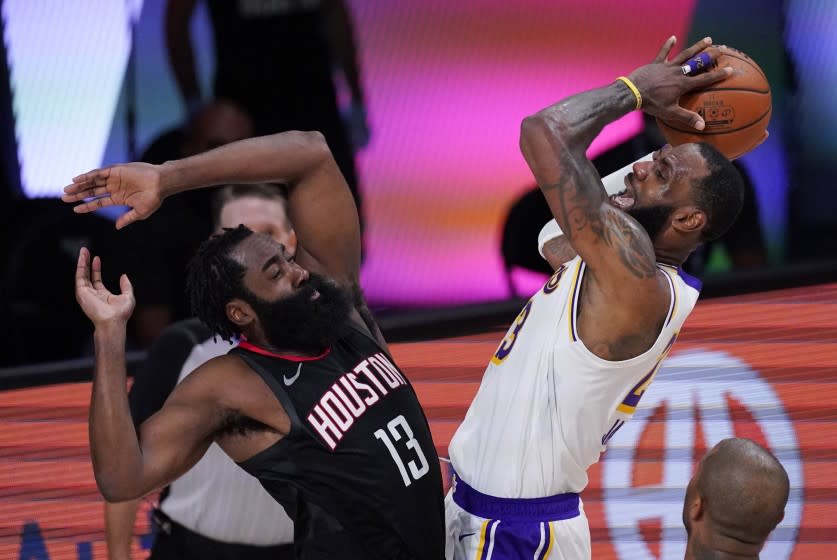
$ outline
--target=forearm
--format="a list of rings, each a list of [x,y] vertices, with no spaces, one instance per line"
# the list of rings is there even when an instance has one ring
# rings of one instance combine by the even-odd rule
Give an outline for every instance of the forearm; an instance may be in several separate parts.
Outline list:
[[[294,185],[314,173],[332,157],[324,138],[319,132],[306,132],[293,131],[238,141],[189,158],[167,162],[160,167],[162,193],[166,196],[191,189],[229,183],[285,182],[292,189]]]
[[[636,105],[636,98],[629,88],[619,80],[610,85],[571,96],[524,119],[521,134],[521,144],[546,140],[553,148],[556,154],[566,152],[583,155],[592,142],[605,126],[635,109]]]
[[[586,150],[605,125],[617,119],[635,108],[636,98],[628,87],[620,82],[606,87],[593,90],[568,98],[525,119],[521,126],[520,148],[562,230],[572,243],[576,230],[581,231],[595,216],[607,196],[597,172],[586,156]]]
[[[119,501],[138,497],[142,494],[141,485],[142,457],[135,429],[130,414],[126,385],[125,346],[125,325],[113,325],[103,327],[97,326],[94,335],[96,361],[89,418],[89,433],[92,461],[97,485],[107,501]]]
[[[128,560],[131,556],[131,547],[133,536],[133,529],[140,502],[140,499],[123,502],[105,504],[105,533],[109,560]]]

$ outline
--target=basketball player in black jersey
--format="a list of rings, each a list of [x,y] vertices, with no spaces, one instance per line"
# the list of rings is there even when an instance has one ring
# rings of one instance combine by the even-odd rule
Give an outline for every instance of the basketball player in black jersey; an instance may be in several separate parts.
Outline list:
[[[112,204],[132,208],[116,221],[119,229],[154,212],[166,197],[189,189],[225,183],[283,182],[289,186],[288,209],[299,239],[295,260],[274,240],[239,227],[205,242],[190,268],[191,296],[198,316],[223,337],[241,336],[242,342],[229,354],[210,360],[177,386],[161,410],[143,423],[137,438],[128,409],[124,348],[126,323],[135,305],[129,278],[120,277],[121,294],[112,294],[102,285],[101,261],[82,248],[76,275],[76,299],[95,326],[96,362],[89,422],[92,460],[98,487],[108,501],[135,499],[169,483],[190,468],[214,441],[282,503],[295,522],[297,542],[316,541],[302,546],[301,558],[441,559],[445,550],[441,474],[427,422],[412,387],[393,362],[378,328],[367,312],[359,287],[360,239],[357,213],[350,193],[321,134],[313,132],[290,132],[236,142],[200,155],[159,165],[129,163],[81,174],[65,189],[64,202],[95,198],[74,207],[81,214]],[[309,527],[331,526],[331,535],[307,534]]]

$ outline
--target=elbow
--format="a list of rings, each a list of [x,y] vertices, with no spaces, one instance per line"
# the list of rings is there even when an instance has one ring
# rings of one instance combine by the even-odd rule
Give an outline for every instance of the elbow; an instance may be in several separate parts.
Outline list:
[[[333,158],[332,154],[326,140],[325,136],[319,131],[288,131],[276,134],[273,136],[277,143],[282,146],[286,146],[288,142],[295,144],[304,150],[305,153],[310,155],[317,161],[322,161]]]
[[[520,136],[521,144],[535,136],[541,134],[544,129],[545,125],[544,119],[542,115],[538,113],[525,117],[521,123],[520,132]]]
[[[120,484],[105,477],[97,474],[95,476],[97,486],[105,501],[109,503],[118,503],[140,498],[144,495],[138,488],[134,488],[128,485]]]

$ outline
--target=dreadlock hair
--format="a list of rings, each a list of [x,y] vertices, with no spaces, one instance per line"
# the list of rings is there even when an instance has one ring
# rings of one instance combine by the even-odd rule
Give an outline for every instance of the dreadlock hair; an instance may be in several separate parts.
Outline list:
[[[186,286],[193,314],[199,318],[213,333],[217,333],[223,340],[231,341],[233,337],[241,334],[239,328],[226,315],[226,304],[233,298],[246,296],[248,291],[242,283],[246,268],[229,256],[231,251],[252,234],[252,230],[243,225],[233,228],[225,228],[223,233],[215,235],[204,241],[188,264]]]
[[[715,240],[725,233],[735,221],[743,205],[745,187],[741,175],[732,163],[714,147],[706,143],[698,143],[699,151],[706,163],[709,174],[700,181],[693,181],[692,185],[695,196],[695,204],[705,213],[707,220],[702,232],[702,241],[709,241]]]

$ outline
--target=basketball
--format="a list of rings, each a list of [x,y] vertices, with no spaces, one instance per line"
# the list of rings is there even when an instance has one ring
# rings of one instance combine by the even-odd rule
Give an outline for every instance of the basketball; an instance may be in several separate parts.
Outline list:
[[[676,145],[692,142],[705,142],[711,144],[730,159],[734,159],[752,150],[766,138],[766,131],[771,115],[771,92],[765,74],[754,60],[742,52],[728,46],[710,46],[710,52],[715,55],[713,67],[733,67],[733,74],[705,89],[693,91],[681,97],[679,103],[682,108],[699,113],[705,122],[705,130],[699,131],[683,124],[656,120],[662,132],[669,144]]]

